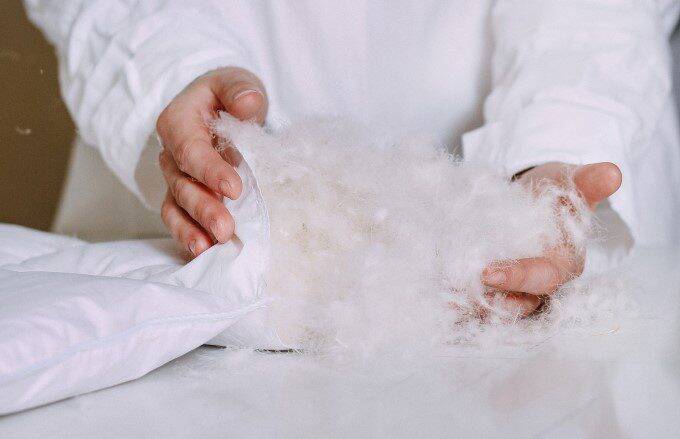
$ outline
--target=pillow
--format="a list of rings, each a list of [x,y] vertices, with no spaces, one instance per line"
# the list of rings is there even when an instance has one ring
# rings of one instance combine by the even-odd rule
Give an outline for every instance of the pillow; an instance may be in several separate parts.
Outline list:
[[[111,386],[137,378],[204,343],[232,325],[242,316],[261,306],[257,301],[245,304],[192,289],[145,280],[74,273],[13,270],[0,267],[0,414],[22,410],[83,393]]]

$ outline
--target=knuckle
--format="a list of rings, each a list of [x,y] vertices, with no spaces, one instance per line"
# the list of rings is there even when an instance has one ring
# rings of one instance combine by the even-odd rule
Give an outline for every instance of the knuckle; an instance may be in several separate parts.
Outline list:
[[[511,267],[508,271],[508,278],[510,286],[518,286],[520,290],[525,287],[527,278],[526,274],[526,270],[520,265],[516,265]]]
[[[189,181],[184,178],[175,178],[170,185],[170,189],[174,197],[178,202],[183,199],[184,192],[186,191],[186,187]]]
[[[212,144],[206,140],[199,137],[187,140],[177,144],[172,152],[179,169],[183,172],[190,174],[192,169],[196,167],[197,161],[203,158],[206,147],[212,149]],[[203,175],[192,175],[195,177],[203,177]],[[200,173],[203,174],[205,171],[201,169]]]
[[[211,183],[216,181],[218,177],[219,173],[216,166],[212,165],[208,165],[203,167],[200,172],[199,180],[210,186],[215,185]]]
[[[180,170],[186,172],[189,167],[192,145],[190,142],[181,143],[174,148],[174,157],[177,164]]]
[[[194,207],[192,211],[192,217],[197,220],[203,224],[208,224],[214,217],[213,213],[214,211],[211,206],[210,200],[206,199],[208,197],[201,197],[197,202]]]
[[[206,177],[211,179],[218,180],[226,179],[232,181],[232,176],[228,168],[229,165],[219,156],[211,165],[206,167],[204,172]]]

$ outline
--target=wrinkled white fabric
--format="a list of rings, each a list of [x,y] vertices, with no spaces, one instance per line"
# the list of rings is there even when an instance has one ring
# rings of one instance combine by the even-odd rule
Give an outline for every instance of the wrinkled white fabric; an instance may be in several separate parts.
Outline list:
[[[220,66],[233,65],[250,69],[262,78],[271,100],[267,122],[272,126],[310,114],[337,114],[368,123],[382,123],[399,133],[428,133],[454,148],[462,146],[467,157],[503,165],[511,173],[541,162],[559,160],[577,163],[605,160],[616,162],[624,171],[624,185],[611,202],[639,243],[656,244],[680,240],[674,220],[680,213],[680,152],[674,107],[670,98],[670,66],[666,39],[674,25],[680,3],[675,0],[469,0],[410,2],[362,1],[341,2],[329,1],[261,2],[229,0],[192,1],[25,0],[30,17],[44,30],[59,52],[63,95],[85,142],[97,146],[106,164],[128,188],[156,208],[164,189],[155,161],[154,120],[172,97],[199,74]],[[163,233],[161,224],[127,199],[110,196],[114,184],[90,182],[91,209],[76,201],[84,189],[74,177],[56,227],[63,232],[96,231],[101,218],[119,235]],[[78,162],[73,172],[102,174],[101,164]],[[89,217],[88,210],[97,208],[112,214]],[[125,217],[146,218],[132,225]],[[112,203],[96,204],[100,199],[110,199]]]
[[[173,249],[172,243],[163,241],[125,242],[91,245],[81,241],[7,225],[0,224],[0,415],[37,406],[135,379],[204,343],[265,303],[257,300],[245,301],[238,297],[211,294],[197,290],[188,278],[186,287],[179,282],[170,285],[164,273],[181,271],[183,260]],[[233,295],[239,293],[237,279],[228,284]]]

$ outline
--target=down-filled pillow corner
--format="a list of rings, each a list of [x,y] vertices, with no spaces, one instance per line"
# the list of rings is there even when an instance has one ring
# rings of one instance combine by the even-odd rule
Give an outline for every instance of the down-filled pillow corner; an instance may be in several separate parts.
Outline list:
[[[0,416],[135,379],[206,342],[237,322],[240,318],[263,305],[258,302],[239,304],[220,297],[192,289],[139,280],[88,275],[36,271],[16,272],[0,268]]]

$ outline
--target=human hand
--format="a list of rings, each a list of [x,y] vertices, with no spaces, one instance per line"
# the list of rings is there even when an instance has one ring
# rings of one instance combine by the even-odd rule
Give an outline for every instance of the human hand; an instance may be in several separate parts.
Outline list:
[[[195,257],[217,242],[224,242],[230,239],[235,229],[234,219],[221,201],[222,195],[236,200],[242,192],[242,182],[232,163],[215,149],[214,139],[206,123],[220,111],[224,111],[241,120],[255,120],[262,125],[266,115],[268,103],[264,86],[256,76],[244,69],[229,67],[212,71],[200,77],[174,98],[158,118],[156,128],[163,147],[159,160],[168,188],[161,210],[162,219],[174,239]]]
[[[571,242],[564,242],[540,257],[522,259],[515,261],[499,261],[486,268],[482,274],[482,282],[493,291],[501,292],[491,294],[491,301],[494,305],[522,316],[527,316],[539,308],[545,298],[552,294],[562,285],[582,273],[585,261],[585,251],[574,247]],[[618,190],[622,180],[621,172],[615,164],[606,162],[579,166],[557,162],[537,166],[523,173],[518,179],[519,183],[534,191],[539,191],[547,185],[562,187],[574,186],[585,203],[592,211],[601,202]]]

